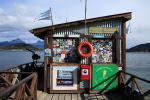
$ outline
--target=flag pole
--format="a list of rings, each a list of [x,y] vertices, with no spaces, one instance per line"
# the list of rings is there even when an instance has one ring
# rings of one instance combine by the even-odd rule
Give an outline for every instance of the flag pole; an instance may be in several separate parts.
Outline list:
[[[87,34],[86,25],[87,27],[86,23],[88,22],[86,22],[87,10],[87,0],[85,0],[85,34]]]
[[[54,35],[54,30],[53,17],[51,7],[50,8],[50,14],[49,12],[50,16],[49,14],[51,20],[52,28],[53,33]]]

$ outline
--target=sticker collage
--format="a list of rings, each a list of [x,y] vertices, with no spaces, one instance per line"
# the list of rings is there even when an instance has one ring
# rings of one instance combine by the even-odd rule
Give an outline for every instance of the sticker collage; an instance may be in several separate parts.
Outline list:
[[[112,63],[112,41],[110,40],[105,40],[107,39],[103,40],[94,40],[92,41],[93,49],[92,59],[92,63]]]
[[[64,62],[66,63],[71,62],[71,63],[76,62],[78,62],[78,57],[77,53],[76,46],[77,43],[75,39],[54,39],[53,44],[53,51],[54,53],[53,62],[65,63]]]

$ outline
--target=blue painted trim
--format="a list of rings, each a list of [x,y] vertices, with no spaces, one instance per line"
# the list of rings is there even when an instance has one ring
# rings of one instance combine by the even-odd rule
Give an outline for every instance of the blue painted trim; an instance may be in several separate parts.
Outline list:
[[[105,36],[103,35],[93,35],[93,38],[105,38]]]

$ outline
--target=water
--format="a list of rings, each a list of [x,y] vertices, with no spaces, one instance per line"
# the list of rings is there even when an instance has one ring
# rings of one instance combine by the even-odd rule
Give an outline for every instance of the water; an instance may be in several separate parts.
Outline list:
[[[0,70],[5,69],[6,69],[18,66],[18,65],[30,62],[32,62],[32,53],[27,51],[0,51]],[[43,61],[44,57],[44,52],[41,52],[37,51],[39,52],[35,52],[41,56],[40,62],[41,61]]]
[[[126,70],[127,68],[127,72],[131,73],[146,79],[149,80],[150,80],[150,53],[129,53],[125,54],[127,55],[126,63],[127,65]],[[5,69],[12,67],[16,67],[16,66],[24,63],[31,62],[32,60],[32,53],[27,51],[1,51],[0,54],[0,70]],[[150,89],[150,85],[149,84],[145,84],[142,82],[138,82],[142,84],[140,86],[145,89]],[[41,56],[41,60],[39,61],[43,61],[44,59],[44,52],[43,51],[39,52],[35,52]]]
[[[139,76],[147,79],[150,80],[150,53],[129,53],[125,54],[127,55],[126,63],[127,65],[126,70],[127,68],[127,72],[138,75]],[[14,67],[21,64],[31,62],[32,60],[32,53],[27,51],[0,51],[0,70],[2,69],[11,68],[9,67]],[[42,51],[37,51],[39,52],[35,52],[41,56],[40,62],[41,61],[45,60],[44,59],[44,52]]]
[[[149,78],[150,74],[150,53],[127,53],[126,62],[127,66],[126,64],[127,68],[126,66],[127,72],[128,72],[136,75],[146,79],[149,80],[150,80],[150,76]]]
[[[130,73],[138,76],[145,79],[150,80],[150,53],[140,53],[136,52],[138,53],[127,53],[126,56],[127,54],[126,65],[127,63],[126,71]],[[150,84],[139,80],[135,80],[137,81],[140,88],[143,92],[144,94],[149,88],[150,90]],[[150,94],[147,99],[150,100]]]

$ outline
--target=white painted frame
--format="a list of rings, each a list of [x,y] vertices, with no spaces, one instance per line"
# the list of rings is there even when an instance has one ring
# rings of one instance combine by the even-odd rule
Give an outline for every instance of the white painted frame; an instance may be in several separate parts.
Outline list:
[[[60,66],[53,66],[53,71],[52,69],[53,73],[52,79],[53,77],[52,85],[52,89],[55,90],[77,90],[77,76],[78,66],[61,66],[62,68],[66,67],[64,68],[69,68],[73,67],[74,68],[73,75],[73,85],[71,86],[57,86],[57,81],[56,83],[57,75],[58,70],[57,72],[58,68],[60,68]]]

